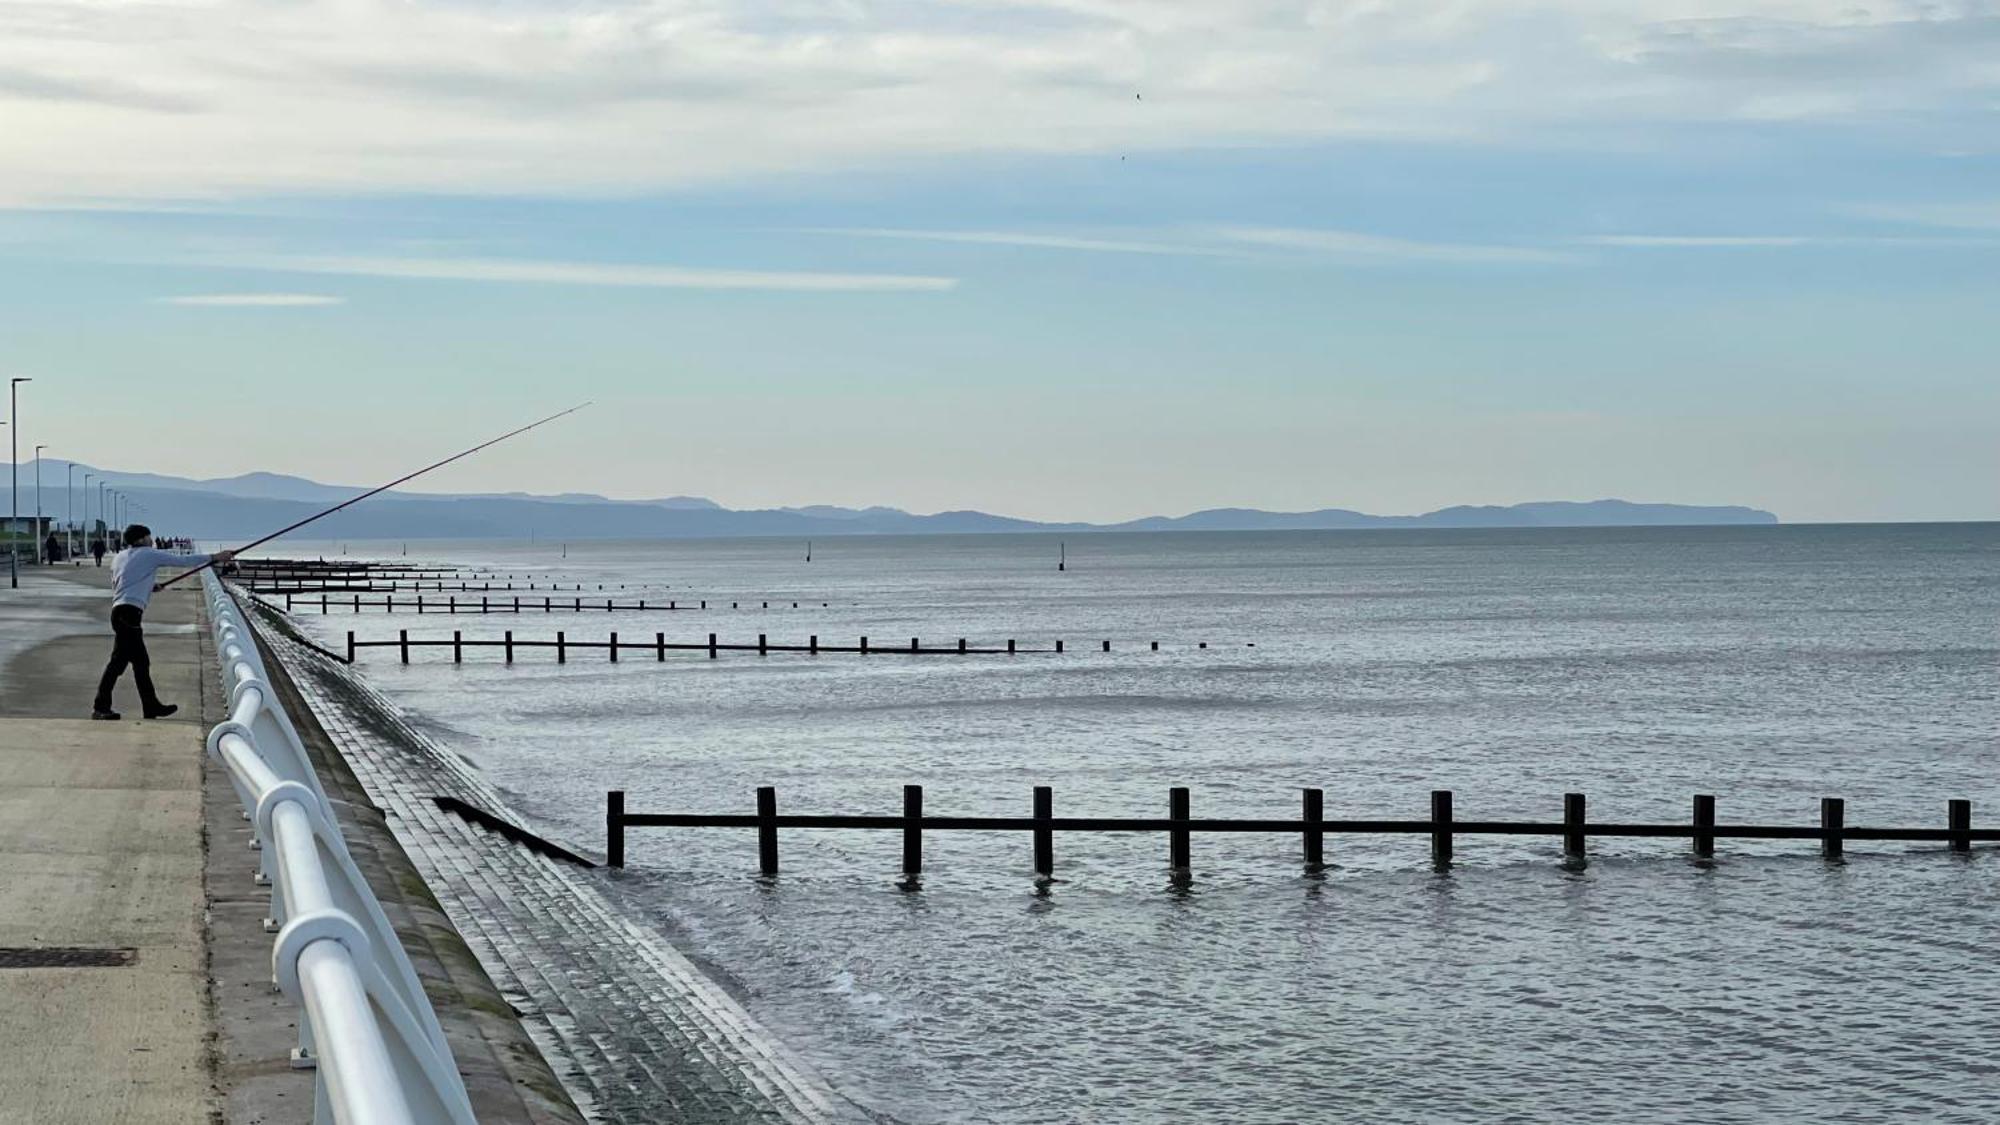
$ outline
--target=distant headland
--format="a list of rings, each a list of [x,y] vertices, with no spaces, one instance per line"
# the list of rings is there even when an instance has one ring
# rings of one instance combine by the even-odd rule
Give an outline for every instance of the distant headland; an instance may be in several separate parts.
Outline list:
[[[1222,508],[1106,524],[1036,521],[967,510],[920,514],[889,507],[850,508],[824,505],[736,511],[701,497],[677,496],[643,500],[615,500],[591,494],[441,494],[393,492],[315,525],[314,538],[518,538],[569,539],[961,533],[1324,530],[1384,528],[1495,528],[1777,524],[1776,514],[1752,507],[1638,503],[1615,499],[1535,502],[1501,506],[1455,506],[1415,515],[1375,515],[1339,507],[1296,512]],[[216,540],[252,535],[278,527],[365,490],[265,472],[205,480],[79,466],[143,504],[151,524],[176,534]],[[65,477],[67,462],[46,459],[42,510],[60,520],[67,518],[63,493],[45,482]]]

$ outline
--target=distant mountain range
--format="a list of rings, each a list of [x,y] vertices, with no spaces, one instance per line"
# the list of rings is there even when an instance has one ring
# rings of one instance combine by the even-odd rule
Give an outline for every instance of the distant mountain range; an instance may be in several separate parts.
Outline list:
[[[890,507],[849,508],[823,505],[734,511],[702,497],[676,496],[643,500],[616,500],[589,494],[434,494],[391,491],[314,525],[310,537],[363,539],[512,538],[572,539],[947,533],[1304,530],[1387,528],[1465,528],[1776,524],[1774,513],[1747,507],[1636,503],[1620,500],[1534,502],[1505,506],[1457,506],[1412,516],[1379,516],[1336,507],[1304,512],[1274,512],[1244,508],[1210,509],[1176,517],[1155,516],[1112,524],[1042,522],[969,511],[917,514]],[[268,472],[201,480],[155,474],[108,471],[79,463],[75,475],[80,488],[84,472],[103,479],[145,508],[145,521],[161,532],[207,539],[252,538],[367,490]],[[70,463],[44,459],[42,510],[60,520],[68,516],[63,486]],[[23,511],[32,511],[31,486],[23,488]],[[32,465],[22,465],[23,482],[31,481]]]

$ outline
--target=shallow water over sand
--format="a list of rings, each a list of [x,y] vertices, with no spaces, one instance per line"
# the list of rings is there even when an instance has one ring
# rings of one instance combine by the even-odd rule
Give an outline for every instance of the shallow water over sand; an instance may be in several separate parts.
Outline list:
[[[821,540],[809,566],[789,540],[624,544],[426,546],[436,560],[555,575],[613,595],[777,608],[657,613],[301,617],[322,638],[450,635],[646,639],[780,640],[1070,643],[1065,655],[953,657],[627,656],[525,654],[511,669],[483,650],[458,667],[436,649],[407,669],[373,649],[363,668],[557,834],[598,847],[606,789],[625,788],[634,810],[751,812],[754,787],[775,784],[784,811],[895,813],[903,783],[925,784],[927,812],[1026,815],[1032,785],[1053,785],[1058,815],[1164,815],[1170,785],[1191,786],[1195,815],[1296,816],[1299,786],[1324,786],[1328,816],[1423,817],[1431,788],[1455,789],[1459,817],[1557,819],[1564,790],[1587,791],[1593,820],[1684,820],[1691,793],[1716,793],[1723,819],[1812,823],[1820,795],[1847,797],[1849,824],[1942,825],[1947,798],[1972,798],[1976,823],[2000,824],[2000,526],[1070,536],[1064,574],[1051,536]],[[1196,836],[1192,886],[1170,886],[1163,837],[1057,836],[1058,884],[1037,890],[1024,835],[932,834],[921,891],[899,890],[893,834],[786,832],[780,878],[762,882],[747,830],[634,830],[620,885],[631,908],[743,990],[752,1009],[861,1105],[909,1121],[1678,1120],[1993,1120],[2000,1090],[1980,1043],[2000,1026],[2000,994],[1984,946],[2000,921],[2000,853],[1958,859],[1931,847],[1849,844],[1849,863],[1828,866],[1806,844],[1725,842],[1717,867],[1695,867],[1675,841],[1597,840],[1586,871],[1563,870],[1556,840],[1461,838],[1453,875],[1429,873],[1423,838],[1331,837],[1326,873],[1302,872],[1295,838]]]

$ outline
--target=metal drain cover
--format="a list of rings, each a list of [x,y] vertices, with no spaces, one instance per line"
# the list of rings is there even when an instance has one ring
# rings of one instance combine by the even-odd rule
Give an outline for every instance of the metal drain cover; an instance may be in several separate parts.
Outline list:
[[[72,947],[0,947],[0,970],[11,969],[108,967],[130,966],[137,956],[134,948]]]

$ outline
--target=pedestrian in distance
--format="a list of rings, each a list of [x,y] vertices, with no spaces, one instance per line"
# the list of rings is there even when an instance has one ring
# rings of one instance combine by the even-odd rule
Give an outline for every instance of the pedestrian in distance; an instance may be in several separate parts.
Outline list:
[[[103,566],[103,558],[106,552],[106,547],[102,537],[91,540],[90,549],[95,561],[95,565],[99,567]]]
[[[96,720],[117,720],[122,716],[112,709],[112,690],[129,666],[142,703],[142,715],[148,719],[165,718],[177,712],[178,706],[160,702],[150,675],[150,661],[144,640],[142,622],[160,567],[198,567],[212,562],[226,565],[235,555],[226,549],[210,555],[173,553],[155,548],[149,528],[135,523],[124,530],[125,549],[117,553],[113,561],[114,598],[111,613],[114,649],[99,684],[91,717]],[[94,544],[101,556],[101,543]]]

